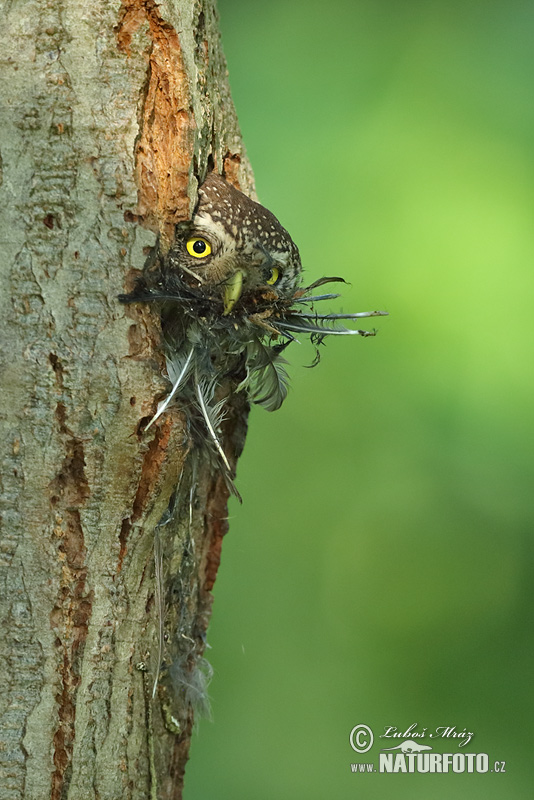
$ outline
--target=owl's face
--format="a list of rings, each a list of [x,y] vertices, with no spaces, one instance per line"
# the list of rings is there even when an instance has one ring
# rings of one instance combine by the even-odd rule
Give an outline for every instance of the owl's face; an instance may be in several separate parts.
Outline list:
[[[178,232],[169,257],[188,273],[198,277],[199,282],[222,296],[225,315],[229,315],[240,298],[264,292],[271,292],[273,299],[288,299],[295,293],[301,268],[299,252],[290,236],[272,213],[237,190],[216,173],[210,173],[199,190],[199,200],[193,219]]]

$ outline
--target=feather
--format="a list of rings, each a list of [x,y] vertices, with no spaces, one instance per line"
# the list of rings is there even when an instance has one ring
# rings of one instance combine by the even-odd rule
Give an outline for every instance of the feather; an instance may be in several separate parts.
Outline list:
[[[153,423],[157,420],[166,409],[186,377],[194,351],[194,345],[189,352],[185,362],[179,371],[179,373],[176,367],[176,361],[177,353],[172,353],[173,357],[167,358],[167,367],[169,378],[174,380],[173,386],[171,391],[165,399],[159,403],[157,411],[147,426],[145,431],[149,429]],[[177,377],[175,377],[177,371],[178,373]]]
[[[229,491],[242,503],[242,498],[233,480],[233,471],[220,441],[220,426],[224,418],[224,413],[227,403],[227,398],[224,398],[217,403],[211,404],[216,385],[213,380],[209,382],[199,379],[198,373],[195,378],[195,392],[198,403],[197,407],[209,434],[208,441],[213,444],[216,452],[222,461],[224,467],[221,471]]]
[[[309,333],[311,336],[318,335],[322,337],[330,335],[351,335],[372,336],[376,335],[376,331],[355,330],[344,328],[335,328],[325,327],[322,323],[320,318],[312,317],[317,320],[317,325],[312,324],[309,320],[298,315],[294,315],[281,319],[276,319],[276,327],[280,328],[282,333],[286,330],[291,331]]]
[[[216,449],[219,453],[225,466],[229,473],[231,473],[231,468],[218,437],[217,432],[220,422],[217,418],[217,414],[221,410],[216,407],[210,406],[206,399],[205,392],[197,375],[196,380],[196,391],[200,409],[213,443]],[[224,402],[218,405],[224,406]]]
[[[371,312],[363,312],[347,314],[328,314],[324,315],[314,314],[298,313],[298,317],[304,319],[326,320],[349,319],[354,319],[366,317],[381,316],[387,315],[387,312],[381,311],[373,311]]]
[[[287,395],[289,382],[289,377],[284,367],[289,362],[281,356],[281,352],[290,343],[269,347],[264,344],[257,338],[249,346],[247,350],[247,377],[237,389],[246,387],[250,398],[253,402],[262,406],[269,411],[274,411],[280,408]]]
[[[340,277],[322,277],[303,289],[298,290],[295,294],[295,297],[299,297],[313,289],[317,288],[328,283],[338,282],[347,283],[347,281]]]
[[[172,682],[176,686],[184,704],[193,708],[196,714],[209,719],[211,717],[208,687],[213,675],[213,669],[206,658],[198,656],[192,645],[189,652],[185,651],[181,658],[170,665],[169,671]],[[189,638],[182,634],[183,639]]]
[[[339,298],[341,295],[337,293],[330,293],[332,294],[315,295],[298,297],[293,299],[293,303],[312,303],[316,301],[335,299]]]

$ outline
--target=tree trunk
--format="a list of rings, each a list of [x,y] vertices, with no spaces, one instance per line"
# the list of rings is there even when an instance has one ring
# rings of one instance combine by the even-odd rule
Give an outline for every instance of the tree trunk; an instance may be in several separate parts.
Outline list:
[[[231,100],[213,0],[121,0],[37,0],[31,3],[7,3],[3,19],[2,66],[1,303],[3,394],[1,453],[2,475],[0,561],[1,586],[0,797],[11,800],[180,798],[195,706],[202,703],[203,652],[222,537],[226,531],[228,489],[220,476],[202,459],[191,466],[189,437],[181,411],[170,412],[146,434],[141,431],[165,390],[157,314],[147,307],[119,305],[116,295],[130,289],[158,232],[163,242],[170,240],[175,222],[188,218],[195,203],[197,183],[213,167],[249,194],[254,190]],[[249,408],[240,400],[225,423],[229,452],[240,454]]]

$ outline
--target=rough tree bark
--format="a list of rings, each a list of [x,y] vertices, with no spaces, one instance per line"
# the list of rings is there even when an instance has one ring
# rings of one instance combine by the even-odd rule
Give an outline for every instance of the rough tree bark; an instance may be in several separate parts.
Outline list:
[[[116,295],[129,289],[159,231],[168,240],[175,222],[190,217],[198,182],[212,166],[249,194],[254,189],[229,91],[213,0],[35,0],[6,4],[2,23],[1,260],[2,393],[0,582],[0,796],[7,800],[180,798],[193,717],[188,698],[173,689],[169,670],[163,670],[154,699],[151,692],[159,664],[159,606],[163,607],[168,660],[182,659],[182,669],[197,667],[203,651],[226,516],[228,492],[223,481],[202,463],[194,507],[178,508],[169,520],[164,516],[187,461],[189,442],[180,410],[172,412],[144,436],[141,429],[164,391],[157,316],[151,309],[120,306]],[[239,454],[244,438],[248,408],[236,405],[226,423],[227,451]],[[172,599],[155,597],[154,541],[156,532]]]

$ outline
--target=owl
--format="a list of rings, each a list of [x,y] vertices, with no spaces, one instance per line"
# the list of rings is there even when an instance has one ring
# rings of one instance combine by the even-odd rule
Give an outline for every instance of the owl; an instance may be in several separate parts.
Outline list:
[[[200,187],[198,201],[192,220],[177,224],[173,242],[165,254],[157,244],[143,275],[132,292],[119,298],[123,303],[144,302],[157,303],[160,309],[168,372],[172,388],[147,427],[153,424],[175,399],[179,399],[194,439],[209,447],[235,493],[230,459],[224,449],[220,431],[226,405],[233,393],[245,392],[250,400],[271,411],[278,409],[287,395],[288,380],[283,353],[290,343],[305,335],[318,347],[330,335],[372,335],[376,332],[343,328],[339,321],[385,314],[377,311],[352,314],[319,314],[315,305],[339,297],[336,293],[313,293],[322,285],[344,280],[338,277],[322,278],[305,287],[301,286],[301,262],[298,249],[291,237],[271,212],[239,191],[216,172],[211,172]]]

